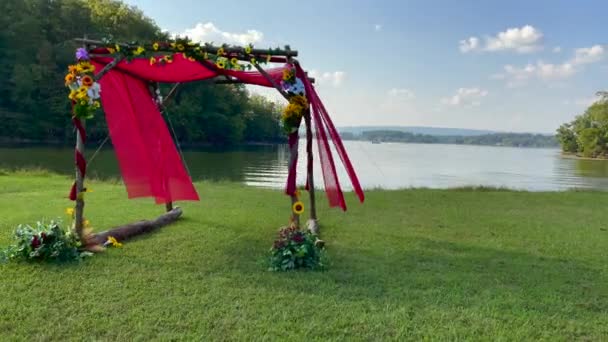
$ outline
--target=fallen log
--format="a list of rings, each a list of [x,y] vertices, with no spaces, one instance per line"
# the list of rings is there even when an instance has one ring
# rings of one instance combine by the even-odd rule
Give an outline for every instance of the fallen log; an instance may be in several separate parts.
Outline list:
[[[107,241],[110,236],[121,242],[137,236],[149,233],[174,222],[182,215],[182,208],[176,207],[153,220],[145,220],[113,228],[109,230],[92,235],[88,240],[88,244],[93,244],[102,245]]]

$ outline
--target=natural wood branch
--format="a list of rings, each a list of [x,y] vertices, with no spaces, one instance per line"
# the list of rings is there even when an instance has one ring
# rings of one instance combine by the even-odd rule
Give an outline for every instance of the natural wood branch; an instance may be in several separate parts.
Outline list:
[[[257,56],[273,56],[298,57],[298,50],[278,49],[256,49],[252,49],[250,54]],[[211,53],[218,50],[218,49],[223,48],[226,54],[230,54],[234,53],[241,54],[246,54],[245,47],[235,46],[208,46],[207,51]],[[103,42],[98,40],[94,40],[79,38],[73,39],[77,42],[87,44],[87,46],[102,47],[109,45]],[[122,43],[117,45],[121,47],[132,48],[138,46],[138,44],[130,44]]]
[[[276,82],[259,64],[260,63],[253,63],[254,67],[269,81],[274,88],[278,90],[281,95],[288,101],[290,97]]]
[[[95,80],[97,81],[101,79],[104,75],[118,64],[123,58],[124,57],[118,57],[120,58],[115,58],[113,61],[106,65],[105,66],[99,73],[95,75]]]
[[[111,236],[121,242],[140,235],[152,232],[162,227],[170,224],[176,221],[182,214],[182,208],[177,207],[167,212],[155,219],[150,221],[146,220],[117,227],[94,235],[90,238],[89,243],[94,243],[102,245],[106,242],[109,236]]]

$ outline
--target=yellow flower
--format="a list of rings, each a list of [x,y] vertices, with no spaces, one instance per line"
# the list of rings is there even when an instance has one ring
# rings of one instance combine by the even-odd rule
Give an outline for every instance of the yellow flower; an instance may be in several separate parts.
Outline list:
[[[245,47],[245,52],[246,54],[250,54],[252,51],[252,47],[253,46],[249,45]]]
[[[293,212],[297,215],[301,215],[304,211],[304,204],[300,201],[298,201],[294,203],[292,207]]]
[[[170,44],[171,48],[175,49],[176,45],[177,44],[173,42],[173,43]]]
[[[110,54],[114,54],[116,51],[116,49],[109,47],[107,49]]]
[[[217,51],[217,55],[220,56],[224,55],[224,50],[221,46]]]
[[[216,66],[220,69],[224,69],[225,67],[225,62],[224,60],[220,60],[218,59],[217,63],[216,61]]]
[[[177,44],[177,49],[180,51],[184,51],[185,49],[184,45],[180,43],[181,44]]]
[[[115,247],[119,248],[123,246],[123,244],[119,242],[118,241],[117,239],[111,236],[108,236],[108,238],[106,244],[110,244],[114,247]]]
[[[253,64],[256,64],[257,62],[257,60],[256,59],[252,57],[250,61],[252,65]]]
[[[69,73],[74,74],[76,74],[77,70],[77,65],[69,65],[68,67]]]
[[[120,50],[120,46],[117,44],[115,44],[115,48],[118,53]]]
[[[164,55],[162,59],[167,63],[172,63],[172,60],[170,56],[168,55]]]
[[[300,190],[296,189],[294,193],[294,196],[299,199],[301,192],[300,194]]]
[[[83,226],[86,228],[89,228],[90,226],[90,221],[87,219],[86,218],[83,222]]]
[[[75,78],[74,74],[70,73],[68,73],[65,77],[65,84],[68,85],[74,82]]]
[[[194,61],[196,60],[192,57],[188,57],[188,60],[190,61]]]
[[[87,104],[87,100],[83,99],[80,103],[81,106],[85,106]],[[83,196],[80,196],[81,195],[79,194],[80,197],[78,198],[81,199],[82,199]]]
[[[66,215],[70,216],[71,218],[74,215],[75,209],[70,207],[68,208],[66,208],[65,211]]]
[[[69,95],[68,98],[73,101],[75,100],[78,93],[76,90],[71,90]]]
[[[133,52],[134,55],[141,55],[144,51],[145,53],[145,48],[141,46],[137,46],[139,47],[135,50]]]
[[[82,63],[81,61],[77,69],[79,66],[81,74],[82,73],[91,73],[95,71],[95,66],[88,62],[84,61]]]
[[[153,49],[156,51],[158,51],[159,47],[159,45],[156,41],[153,45]]]
[[[149,65],[153,65],[157,62],[155,58],[156,57],[150,57],[149,63],[151,64]]]
[[[238,59],[233,57],[231,60],[231,64],[234,66],[237,66],[238,64]]]
[[[100,102],[99,101],[95,101],[93,102],[93,106],[95,109],[99,109],[101,106]]]
[[[289,81],[293,79],[295,75],[294,76],[294,72],[290,69],[284,69],[283,72],[283,80],[285,81]]]

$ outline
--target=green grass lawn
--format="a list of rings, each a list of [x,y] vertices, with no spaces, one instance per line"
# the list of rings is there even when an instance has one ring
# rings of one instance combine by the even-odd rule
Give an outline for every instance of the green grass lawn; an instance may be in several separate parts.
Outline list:
[[[439,190],[368,191],[365,205],[359,205],[352,194],[348,194],[349,212],[328,208],[324,196],[320,193],[319,214],[330,263],[328,271],[314,272],[271,273],[262,263],[278,228],[287,222],[290,201],[279,191],[264,190],[228,183],[196,183],[202,199],[199,203],[180,203],[185,215],[178,223],[76,264],[60,265],[14,263],[0,265],[0,340],[258,340],[458,340],[608,340],[608,193],[590,192],[533,193],[504,191]],[[70,202],[65,198],[72,182],[64,177],[39,173],[0,175],[0,246],[8,245],[15,225],[62,216]],[[87,195],[86,215],[97,230],[159,215],[165,209],[149,200],[128,200],[123,186],[117,182],[89,182],[94,192]]]

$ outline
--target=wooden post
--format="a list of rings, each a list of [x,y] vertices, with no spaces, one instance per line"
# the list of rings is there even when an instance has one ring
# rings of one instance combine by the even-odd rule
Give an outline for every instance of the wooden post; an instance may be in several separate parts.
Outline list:
[[[76,195],[75,218],[75,226],[74,228],[77,235],[81,241],[84,241],[83,231],[84,225],[84,208],[85,204],[84,199],[84,181],[85,175],[80,172],[78,165],[77,164],[75,168],[76,182]],[[84,157],[84,141],[79,129],[76,129],[76,151]],[[82,126],[84,127],[86,123],[82,122]]]
[[[288,166],[288,170],[291,170],[296,162],[297,164],[299,143],[299,139],[293,139],[296,141],[290,146],[290,150]],[[300,225],[299,215],[293,212],[293,205],[298,201],[298,197],[294,194],[290,195],[291,199],[291,203],[292,219],[293,222],[299,229]],[[297,132],[291,133],[296,135],[299,133]]]
[[[310,218],[307,223],[307,229],[312,233],[318,235],[319,233],[319,229],[317,220],[316,205],[315,194],[313,158],[312,143],[313,138],[311,122],[311,114],[309,108],[304,114],[304,119],[306,127],[306,141],[307,163],[307,176],[308,188],[310,203]]]

